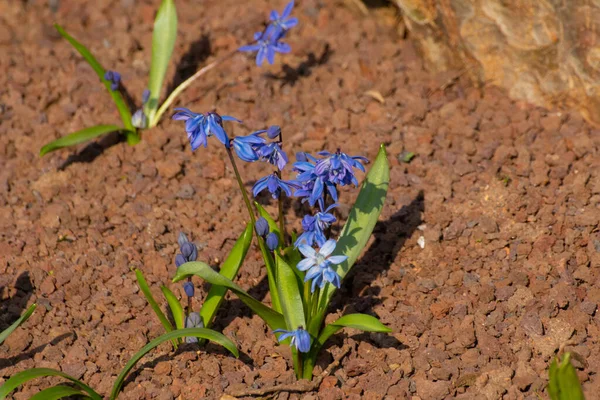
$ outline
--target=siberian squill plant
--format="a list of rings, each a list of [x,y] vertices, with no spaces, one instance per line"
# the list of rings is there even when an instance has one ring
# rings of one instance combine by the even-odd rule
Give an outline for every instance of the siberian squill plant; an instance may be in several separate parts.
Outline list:
[[[337,240],[331,236],[331,226],[336,220],[334,213],[338,200],[340,186],[359,186],[357,173],[365,172],[366,157],[348,155],[339,149],[334,152],[321,151],[314,156],[304,152],[298,153],[290,171],[297,175],[289,179],[283,176],[290,170],[288,157],[283,148],[282,131],[277,125],[247,135],[230,138],[224,127],[223,121],[240,122],[236,118],[220,115],[216,112],[198,113],[181,107],[172,119],[185,122],[185,130],[193,150],[203,147],[223,146],[231,163],[264,261],[271,298],[271,306],[256,300],[232,281],[235,276],[229,269],[217,272],[205,263],[191,260],[178,266],[174,280],[189,282],[189,278],[195,275],[212,284],[212,289],[230,290],[266,322],[278,341],[291,346],[294,369],[298,378],[311,379],[318,352],[329,337],[346,326],[366,331],[385,332],[391,331],[374,317],[366,314],[348,314],[325,326],[324,321],[330,300],[366,245],[382,209],[388,188],[389,168],[383,144],[361,187],[359,195]],[[261,205],[251,202],[238,168],[236,158],[246,162],[265,162],[273,165],[273,172],[257,180],[252,189],[253,197],[265,192],[278,202],[278,221],[271,217]],[[312,208],[312,212],[302,219],[302,232],[298,235],[286,231],[283,209],[283,196],[296,196]]]
[[[174,0],[163,0],[155,18],[152,42],[152,52],[150,70],[147,87],[141,95],[139,107],[128,105],[125,99],[121,74],[117,71],[105,69],[87,47],[71,36],[60,25],[54,24],[57,30],[74,48],[92,68],[106,88],[113,100],[121,118],[121,125],[111,124],[102,124],[80,130],[62,137],[43,146],[40,151],[40,156],[59,149],[79,144],[113,132],[123,134],[130,145],[134,145],[140,142],[141,138],[140,134],[141,130],[153,128],[160,122],[161,118],[181,93],[197,79],[239,52],[256,52],[256,65],[261,66],[266,59],[272,65],[276,53],[290,53],[290,46],[283,41],[288,31],[298,23],[297,19],[290,16],[294,5],[294,1],[289,2],[281,15],[276,11],[271,12],[270,21],[266,29],[255,34],[254,43],[242,46],[198,70],[194,75],[184,81],[171,92],[161,105],[159,102],[165,77],[174,48],[177,32],[177,14]]]

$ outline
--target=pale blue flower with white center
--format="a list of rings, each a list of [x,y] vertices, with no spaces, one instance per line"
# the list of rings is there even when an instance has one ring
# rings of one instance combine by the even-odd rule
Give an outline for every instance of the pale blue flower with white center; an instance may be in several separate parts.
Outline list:
[[[207,147],[207,138],[214,135],[222,143],[228,148],[230,147],[230,141],[223,127],[223,121],[229,121],[242,122],[232,116],[221,116],[215,112],[201,113],[196,113],[186,108],[176,108],[176,112],[171,119],[185,121],[185,129],[193,151],[202,146]]]
[[[337,245],[336,240],[330,239],[323,244],[319,251],[305,244],[298,246],[299,251],[306,257],[297,264],[298,271],[307,271],[304,281],[312,281],[311,289],[313,293],[317,285],[322,289],[328,281],[336,287],[339,288],[341,284],[339,275],[330,267],[335,264],[339,264],[347,260],[347,256],[340,255],[336,256],[331,256]]]
[[[185,328],[204,328],[204,324],[198,312],[192,312],[186,317],[185,324]],[[186,343],[196,343],[199,341],[197,337],[193,336],[191,337],[185,337]]]
[[[301,327],[295,330],[289,331],[282,329],[278,329],[274,330],[274,333],[281,333],[278,338],[278,342],[282,342],[288,338],[292,338],[291,339],[290,345],[296,347],[299,352],[306,353],[310,351],[311,343],[311,339],[309,334],[306,330]]]
[[[294,6],[294,0],[291,0],[286,6],[280,16],[276,10],[272,10],[270,14],[271,25],[275,27],[275,34],[279,35],[284,32],[290,29],[298,24],[298,19],[294,17],[290,17],[292,11]]]

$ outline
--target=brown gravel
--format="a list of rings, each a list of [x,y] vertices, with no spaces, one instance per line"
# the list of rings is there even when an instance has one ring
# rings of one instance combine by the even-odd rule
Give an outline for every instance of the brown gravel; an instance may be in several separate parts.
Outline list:
[[[366,312],[377,316],[394,330],[392,335],[366,334],[350,330],[335,336],[318,362],[317,373],[331,361],[330,353],[345,342],[353,348],[340,367],[314,394],[279,394],[278,399],[446,399],[536,399],[544,390],[550,358],[562,347],[579,355],[578,371],[589,399],[599,390],[600,332],[598,317],[600,261],[600,134],[575,115],[556,113],[513,102],[495,88],[475,88],[461,80],[445,88],[452,74],[432,75],[424,70],[411,44],[396,35],[394,10],[377,7],[365,18],[339,2],[301,0],[296,9],[301,25],[289,36],[294,53],[278,59],[277,65],[257,70],[251,57],[240,54],[188,90],[179,103],[196,110],[216,109],[244,120],[244,125],[227,127],[234,135],[275,123],[283,125],[287,152],[341,148],[373,159],[381,142],[388,144],[392,178],[386,205],[372,242],[334,300],[332,318],[343,312]],[[178,231],[185,231],[199,246],[201,259],[218,265],[244,226],[245,211],[223,149],[214,143],[192,155],[180,125],[165,120],[160,127],[144,133],[144,141],[133,148],[112,140],[37,157],[41,144],[82,127],[117,121],[118,114],[92,71],[51,28],[55,20],[90,48],[106,67],[120,71],[128,91],[139,99],[149,70],[151,27],[157,1],[0,1],[0,137],[0,329],[6,327],[32,301],[40,305],[28,323],[0,347],[0,381],[30,367],[55,367],[79,377],[105,395],[130,355],[164,331],[137,288],[131,268],[142,268],[154,292],[173,275]],[[174,354],[166,343],[146,358],[124,387],[123,399],[220,398],[227,388],[256,387],[294,381],[287,348],[278,347],[263,322],[233,298],[222,306],[215,326],[236,342],[244,356],[236,360],[214,345],[201,352],[189,346]],[[222,55],[250,38],[273,3],[265,1],[206,0],[200,3],[177,1],[180,24],[175,59],[186,61],[177,74],[193,72],[197,61]],[[239,285],[264,295],[264,272],[258,252],[252,249],[238,279]],[[249,183],[269,171],[265,165],[243,165],[242,173]],[[26,386],[13,397],[22,400],[55,380],[43,379]],[[286,216],[298,227],[301,210],[294,200]],[[342,198],[342,213],[347,213],[355,191],[346,191]],[[398,160],[405,150],[417,155],[409,164]],[[194,305],[198,308],[207,288],[199,288]],[[385,104],[364,93],[370,90],[379,91]]]

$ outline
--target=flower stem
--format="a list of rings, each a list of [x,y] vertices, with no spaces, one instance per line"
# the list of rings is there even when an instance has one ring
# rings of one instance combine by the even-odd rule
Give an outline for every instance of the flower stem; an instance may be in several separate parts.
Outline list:
[[[226,147],[227,152],[236,176],[238,184],[242,193],[244,201],[246,205],[249,215],[252,224],[254,224],[256,220],[252,206],[242,180],[234,158],[230,147]]]
[[[286,238],[285,225],[283,209],[283,197],[284,196],[280,195],[278,201],[278,212],[280,232],[281,241],[285,249],[286,246]],[[283,138],[280,130],[278,141],[280,146],[282,147]],[[280,180],[282,176],[281,171],[277,170],[276,172]]]
[[[237,49],[233,51],[205,66],[199,70],[193,75],[182,83],[170,93],[167,98],[157,111],[150,119],[149,124],[149,128],[156,126],[162,116],[179,95],[198,78],[213,69],[220,64],[230,58],[238,52]]]

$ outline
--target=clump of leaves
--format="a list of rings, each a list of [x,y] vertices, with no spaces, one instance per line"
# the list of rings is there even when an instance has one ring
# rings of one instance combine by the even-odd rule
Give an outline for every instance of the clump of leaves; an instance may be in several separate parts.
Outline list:
[[[548,390],[551,400],[585,400],[581,386],[575,368],[570,362],[571,354],[566,352],[561,359],[555,358],[552,362],[549,371],[549,379]]]

